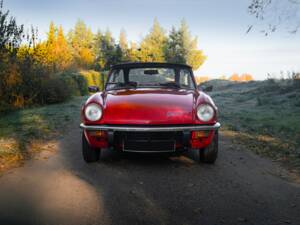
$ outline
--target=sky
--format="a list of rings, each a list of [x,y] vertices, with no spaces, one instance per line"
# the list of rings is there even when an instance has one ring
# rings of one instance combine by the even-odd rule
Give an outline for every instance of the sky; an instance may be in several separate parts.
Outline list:
[[[300,71],[300,32],[291,35],[284,27],[268,36],[264,36],[260,31],[262,27],[261,23],[248,13],[247,10],[250,0],[123,0],[9,0],[4,0],[4,8],[10,10],[11,14],[17,18],[17,22],[23,24],[27,27],[33,26],[38,27],[40,39],[45,38],[50,21],[63,26],[66,31],[72,28],[78,19],[82,19],[93,31],[110,29],[116,39],[123,27],[127,33],[128,40],[139,42],[147,33],[156,17],[160,23],[168,32],[173,26],[178,26],[183,17],[189,25],[192,35],[198,37],[198,46],[207,57],[206,61],[194,74],[214,78],[224,75],[228,77],[234,73],[242,74],[247,73],[252,74],[254,78],[259,80],[267,78],[267,74],[276,75],[283,71]],[[249,25],[255,25],[250,33],[246,34]]]

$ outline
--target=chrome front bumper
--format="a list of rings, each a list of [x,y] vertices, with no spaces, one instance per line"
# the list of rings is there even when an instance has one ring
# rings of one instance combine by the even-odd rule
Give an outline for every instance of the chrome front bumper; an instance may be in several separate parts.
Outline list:
[[[218,130],[221,126],[221,124],[217,122],[213,125],[197,125],[177,126],[130,126],[110,125],[86,125],[82,123],[80,125],[81,128],[87,130],[96,130],[115,131],[124,131],[131,132],[129,131],[136,132],[157,132],[178,131],[191,131],[212,130]]]

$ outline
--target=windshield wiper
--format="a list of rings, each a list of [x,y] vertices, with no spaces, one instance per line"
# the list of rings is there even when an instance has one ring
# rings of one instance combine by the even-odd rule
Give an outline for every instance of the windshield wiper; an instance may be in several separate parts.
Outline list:
[[[181,88],[181,86],[175,82],[169,82],[165,83],[159,83],[160,86],[170,87],[177,88]]]
[[[136,88],[137,86],[137,82],[130,82],[126,83],[116,82],[107,82],[108,85],[115,85],[114,87],[110,88],[111,90],[114,89],[132,88]]]

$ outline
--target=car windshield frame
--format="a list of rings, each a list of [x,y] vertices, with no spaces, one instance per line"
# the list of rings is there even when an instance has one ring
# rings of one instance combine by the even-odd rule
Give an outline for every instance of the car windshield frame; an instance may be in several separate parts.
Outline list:
[[[126,67],[127,66],[122,67],[112,68],[108,76],[108,78],[105,85],[105,90],[107,91],[114,90],[127,89],[150,88],[157,88],[180,89],[193,90],[197,89],[197,87],[193,73],[192,69],[187,66],[179,66],[157,65],[144,65],[146,66],[138,65],[140,66]],[[166,82],[160,83],[151,83],[147,84],[146,82],[142,85],[138,85],[138,83],[134,81],[129,79],[130,70],[134,70],[137,69],[153,70],[164,69],[169,69],[174,71],[174,77],[175,81]],[[191,82],[189,86],[185,85],[180,85],[180,72],[183,70],[188,71],[188,75]],[[122,72],[123,80],[122,82],[112,82],[111,78],[116,70],[117,71]],[[117,86],[110,88],[112,87],[109,86],[113,84],[119,84],[119,86],[115,85]],[[153,75],[148,75],[151,76]]]

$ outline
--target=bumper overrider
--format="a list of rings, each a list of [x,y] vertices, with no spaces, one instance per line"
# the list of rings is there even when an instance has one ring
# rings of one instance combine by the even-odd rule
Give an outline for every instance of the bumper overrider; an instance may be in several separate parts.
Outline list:
[[[80,125],[88,142],[92,147],[99,148],[104,148],[113,147],[122,151],[141,152],[172,152],[181,150],[185,150],[189,148],[196,149],[204,148],[210,144],[216,132],[222,125],[218,122],[212,125],[180,125],[158,126],[109,125],[86,125],[82,123]]]

